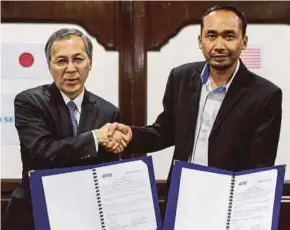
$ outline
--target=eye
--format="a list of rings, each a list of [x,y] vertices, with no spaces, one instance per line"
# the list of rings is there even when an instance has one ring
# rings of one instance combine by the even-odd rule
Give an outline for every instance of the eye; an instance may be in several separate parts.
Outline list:
[[[226,37],[227,40],[232,40],[236,37],[232,34],[227,34]]]
[[[216,35],[214,34],[207,34],[207,36],[206,37],[210,39],[215,39],[216,37]]]
[[[65,59],[60,59],[55,62],[55,63],[60,66],[63,66],[67,64],[67,60]]]
[[[80,64],[84,61],[84,58],[80,57],[76,57],[74,60],[75,63]]]

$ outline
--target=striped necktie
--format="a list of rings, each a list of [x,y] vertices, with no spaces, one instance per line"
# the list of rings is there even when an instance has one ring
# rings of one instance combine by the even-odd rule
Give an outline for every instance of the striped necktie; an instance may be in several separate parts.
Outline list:
[[[74,136],[76,136],[77,135],[77,131],[78,123],[76,119],[77,106],[76,106],[75,102],[71,101],[70,100],[67,104],[69,111],[70,116],[73,129]]]

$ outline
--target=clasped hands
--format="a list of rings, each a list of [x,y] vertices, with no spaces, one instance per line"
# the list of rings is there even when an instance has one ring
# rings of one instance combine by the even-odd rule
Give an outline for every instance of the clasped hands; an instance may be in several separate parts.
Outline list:
[[[130,127],[120,123],[109,123],[105,124],[102,128],[94,130],[96,136],[99,144],[105,148],[108,151],[115,153],[119,153],[123,151],[132,139],[132,131]]]

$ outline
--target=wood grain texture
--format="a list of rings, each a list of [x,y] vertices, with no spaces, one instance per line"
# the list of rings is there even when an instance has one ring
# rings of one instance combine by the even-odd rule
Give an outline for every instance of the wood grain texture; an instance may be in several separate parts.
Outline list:
[[[80,25],[82,27],[102,45],[107,50],[118,50],[116,28],[117,24],[116,11],[116,2],[98,1],[39,1],[3,1],[1,5],[2,14],[1,18],[2,22],[33,23],[68,23]]]
[[[217,1],[207,1],[201,2],[197,1],[185,2],[172,1],[168,2],[164,1],[155,2],[154,0],[147,3],[147,15],[146,19],[147,25],[146,29],[147,39],[147,50],[154,51],[158,51],[173,37],[183,28],[188,25],[195,24],[200,24],[201,16],[206,9],[211,6],[217,4]],[[235,6],[244,12],[246,18],[249,23],[259,23],[266,24],[264,23],[272,24],[270,23],[290,24],[290,2],[280,2],[270,1],[266,2],[262,1],[228,1],[224,2],[220,1],[218,3]]]

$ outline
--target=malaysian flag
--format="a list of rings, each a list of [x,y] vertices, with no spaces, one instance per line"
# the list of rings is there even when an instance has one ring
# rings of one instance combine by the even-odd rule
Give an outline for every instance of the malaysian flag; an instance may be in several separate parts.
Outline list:
[[[247,68],[252,69],[257,69],[261,68],[261,49],[259,48],[248,48],[245,50],[243,50],[240,57],[242,61],[246,66]]]

